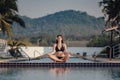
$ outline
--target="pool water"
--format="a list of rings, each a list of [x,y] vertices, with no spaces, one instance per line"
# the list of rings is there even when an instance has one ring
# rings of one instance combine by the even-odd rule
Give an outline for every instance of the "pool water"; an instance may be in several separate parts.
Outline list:
[[[0,68],[0,80],[120,80],[120,68],[45,68],[39,67],[41,68]]]

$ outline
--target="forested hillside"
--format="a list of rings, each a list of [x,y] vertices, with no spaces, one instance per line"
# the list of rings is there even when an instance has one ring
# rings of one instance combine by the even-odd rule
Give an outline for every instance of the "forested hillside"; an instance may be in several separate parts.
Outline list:
[[[53,40],[57,34],[62,34],[65,38],[65,39],[70,41],[75,40],[75,41],[84,40],[89,40],[93,35],[97,35],[100,34],[104,27],[104,21],[103,17],[96,18],[96,17],[88,15],[86,12],[77,11],[73,10],[67,10],[63,11],[57,12],[53,14],[49,14],[49,15],[37,18],[30,18],[25,16],[21,16],[24,21],[25,21],[26,27],[25,29],[20,27],[15,23],[13,26],[13,31],[14,37],[18,37],[16,38],[23,37],[31,38],[34,40],[32,41],[36,41],[39,38],[43,39],[47,41],[48,40]]]
[[[71,10],[65,10],[67,11],[63,11],[52,14],[42,17],[34,19],[28,18],[30,17],[22,16],[22,17],[26,24],[26,28],[25,29],[21,28],[18,29],[19,25],[14,24],[13,31],[15,35],[20,36],[24,36],[22,35],[32,37],[38,36],[43,34],[50,35],[54,35],[52,36],[59,34],[61,34],[69,38],[74,39],[85,37],[89,37],[95,34],[100,34],[102,29],[103,29],[104,25],[104,21],[103,18],[97,18],[93,16],[88,15],[86,12],[77,11]]]

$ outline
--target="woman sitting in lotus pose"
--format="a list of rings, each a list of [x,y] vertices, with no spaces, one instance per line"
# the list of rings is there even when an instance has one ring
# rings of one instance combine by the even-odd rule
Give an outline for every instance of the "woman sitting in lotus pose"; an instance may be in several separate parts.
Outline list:
[[[53,45],[53,49],[52,52],[51,52],[47,54],[49,58],[53,60],[55,62],[66,62],[66,60],[68,60],[70,56],[70,53],[66,52],[67,51],[67,47],[65,43],[63,41],[63,36],[61,35],[57,35],[56,43]]]

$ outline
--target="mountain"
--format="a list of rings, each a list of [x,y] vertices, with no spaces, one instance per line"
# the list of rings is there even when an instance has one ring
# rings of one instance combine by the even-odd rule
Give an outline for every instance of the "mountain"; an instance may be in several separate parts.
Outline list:
[[[33,37],[37,37],[41,35],[56,36],[57,34],[61,34],[67,37],[68,38],[77,38],[75,39],[82,37],[89,37],[95,35],[100,34],[104,27],[104,22],[105,24],[103,17],[96,18],[96,17],[88,15],[86,12],[77,11],[73,10],[64,10],[66,11],[55,12],[57,13],[47,15],[47,16],[42,17],[38,18],[30,18],[25,16],[21,16],[24,21],[25,21],[26,27],[25,29],[20,27],[17,23],[14,23],[13,28],[14,37],[15,36],[24,36]]]

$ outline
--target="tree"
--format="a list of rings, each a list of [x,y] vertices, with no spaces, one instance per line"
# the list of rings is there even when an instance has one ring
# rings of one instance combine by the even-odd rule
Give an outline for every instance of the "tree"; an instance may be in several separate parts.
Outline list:
[[[103,6],[102,12],[104,13],[106,18],[107,18],[105,27],[110,27],[104,31],[111,31],[111,42],[112,44],[113,31],[117,33],[119,36],[120,34],[120,0],[104,0],[100,2],[100,6]]]
[[[12,35],[12,24],[15,22],[19,23],[22,27],[25,27],[25,24],[23,20],[19,17],[18,13],[17,0],[0,0],[0,29],[1,29],[3,33],[8,35],[8,37],[11,37]]]
[[[120,18],[120,0],[104,0],[100,2],[100,6],[104,6],[103,7],[102,11],[107,19],[106,21],[106,25],[110,23],[111,25],[110,26],[114,25],[115,23],[118,24],[119,24]]]
[[[97,35],[93,36],[92,40],[90,40],[90,42],[86,45],[89,47],[103,47],[107,45],[109,45],[109,36],[106,34],[102,35]]]
[[[105,26],[110,28],[106,29],[105,28],[105,32],[107,30],[111,32],[110,37],[110,52],[109,50],[110,60],[112,60],[110,59],[114,56],[112,56],[113,52],[113,48],[111,48],[115,45],[113,45],[114,41],[113,43],[114,34],[113,36],[114,32],[118,33],[118,35],[120,35],[119,31],[120,33],[119,28],[120,30],[120,0],[104,0],[100,2],[100,6],[103,6],[103,10],[102,11],[107,19],[106,21],[106,25]]]

